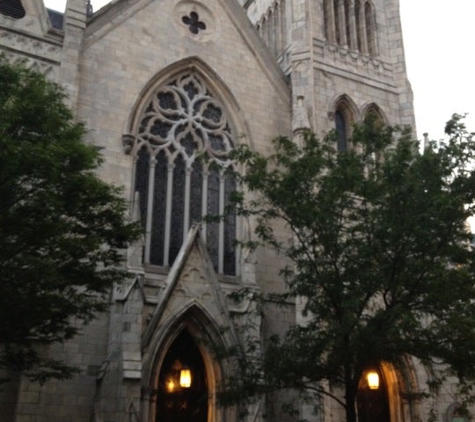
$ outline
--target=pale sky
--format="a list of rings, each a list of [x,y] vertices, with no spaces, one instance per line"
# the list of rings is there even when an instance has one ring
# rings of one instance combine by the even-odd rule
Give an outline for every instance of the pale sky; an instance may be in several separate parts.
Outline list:
[[[403,27],[408,74],[413,89],[418,139],[422,139],[422,134],[428,131],[430,139],[442,139],[445,123],[453,113],[468,113],[466,124],[469,131],[475,131],[475,56],[474,52],[475,40],[475,0],[404,0],[400,0],[402,23]],[[46,6],[60,11],[64,10],[65,0],[45,0]],[[94,11],[98,10],[109,0],[92,0]]]
[[[400,0],[402,22],[404,34],[406,58],[409,77],[413,90],[418,137],[422,138],[422,133],[428,132],[431,139],[440,139],[443,135],[444,123],[455,113],[467,113],[466,126],[469,131],[475,131],[475,56],[474,52],[475,38],[474,24],[475,14],[475,0]]]

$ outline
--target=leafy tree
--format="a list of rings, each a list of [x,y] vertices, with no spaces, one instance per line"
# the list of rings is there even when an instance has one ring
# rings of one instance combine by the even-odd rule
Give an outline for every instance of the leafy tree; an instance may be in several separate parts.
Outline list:
[[[365,371],[383,362],[399,367],[407,356],[414,356],[427,366],[437,362],[445,374],[456,375],[462,384],[475,376],[475,259],[466,219],[474,214],[475,174],[472,165],[475,149],[471,134],[466,132],[460,116],[454,116],[445,129],[450,138],[443,146],[432,145],[421,155],[409,129],[385,127],[372,115],[363,124],[355,126],[350,148],[343,152],[336,152],[334,132],[320,141],[311,133],[307,133],[301,147],[287,138],[279,138],[274,141],[275,153],[268,158],[242,147],[235,157],[246,168],[241,179],[247,194],[236,194],[234,199],[239,214],[255,218],[257,235],[261,242],[276,249],[288,259],[289,265],[281,270],[289,291],[264,299],[282,302],[302,298],[305,324],[291,326],[282,338],[273,337],[267,343],[261,360],[238,359],[242,375],[231,382],[222,400],[242,399],[271,391],[290,388],[301,394],[328,395],[344,407],[347,421],[354,422],[357,418],[356,400],[359,384]],[[284,222],[293,240],[279,238],[273,229],[277,220]],[[323,388],[324,380],[334,389]],[[342,394],[335,394],[335,387],[341,388]]]
[[[95,172],[102,161],[98,149],[83,142],[85,127],[74,120],[71,110],[64,104],[65,94],[59,86],[49,82],[42,75],[23,67],[8,64],[4,58],[0,58],[0,368],[21,371],[33,380],[43,381],[50,377],[60,378],[69,376],[77,370],[63,362],[51,359],[41,352],[43,346],[69,339],[79,332],[82,324],[88,322],[107,306],[105,300],[112,284],[124,278],[123,249],[138,235],[136,226],[127,222],[126,215],[127,207],[120,190],[101,181]]]

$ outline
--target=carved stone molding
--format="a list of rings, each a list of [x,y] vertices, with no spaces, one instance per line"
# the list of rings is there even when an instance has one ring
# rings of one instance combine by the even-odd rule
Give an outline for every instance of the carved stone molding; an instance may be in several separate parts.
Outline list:
[[[42,40],[38,38],[30,37],[3,29],[4,30],[0,30],[0,45],[10,50],[17,52],[18,55],[23,55],[33,57],[37,60],[43,60],[59,64],[61,55],[61,46]]]
[[[3,52],[4,55],[9,62],[14,64],[17,63],[21,63],[28,68],[34,70],[47,76],[59,69],[59,65],[57,65],[34,58],[26,56],[21,54],[9,52]]]
[[[130,154],[134,145],[136,138],[134,135],[130,134],[123,134],[122,137],[122,141],[123,149],[125,154],[128,155]]]
[[[384,73],[393,71],[391,65],[384,63],[380,59],[371,57],[367,55],[361,53],[357,51],[351,51],[345,48],[338,47],[331,44],[326,44],[326,50],[332,55],[335,60],[342,60],[343,62],[347,62],[351,61],[352,64],[360,65],[365,67],[369,67],[379,71],[383,69]]]

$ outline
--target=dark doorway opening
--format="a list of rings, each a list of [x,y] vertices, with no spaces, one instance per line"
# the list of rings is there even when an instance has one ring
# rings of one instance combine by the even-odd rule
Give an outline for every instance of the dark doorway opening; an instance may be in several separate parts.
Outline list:
[[[390,411],[388,393],[386,383],[383,374],[379,367],[378,368],[374,368],[369,371],[364,372],[359,383],[357,397],[358,422],[390,422]],[[368,382],[368,374],[371,372],[376,373],[379,384],[377,388],[371,387]]]
[[[185,329],[179,335],[168,350],[160,370],[157,403],[156,422],[207,422],[208,408],[208,389],[204,361],[196,344],[189,332]]]

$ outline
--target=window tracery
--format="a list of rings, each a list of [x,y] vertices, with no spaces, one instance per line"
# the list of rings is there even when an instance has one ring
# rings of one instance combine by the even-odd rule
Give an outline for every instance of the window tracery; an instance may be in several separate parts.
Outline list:
[[[206,215],[222,215],[229,196],[236,186],[228,171],[233,165],[230,156],[234,143],[231,128],[222,105],[216,100],[200,77],[191,71],[179,75],[155,91],[141,116],[135,147],[135,190],[138,194],[141,220],[145,228],[145,240],[144,263],[167,267],[172,265],[192,224],[199,221]],[[203,233],[213,264],[218,273],[234,276],[236,269],[236,256],[234,242],[236,230],[236,216],[228,216],[224,221],[204,223]]]

